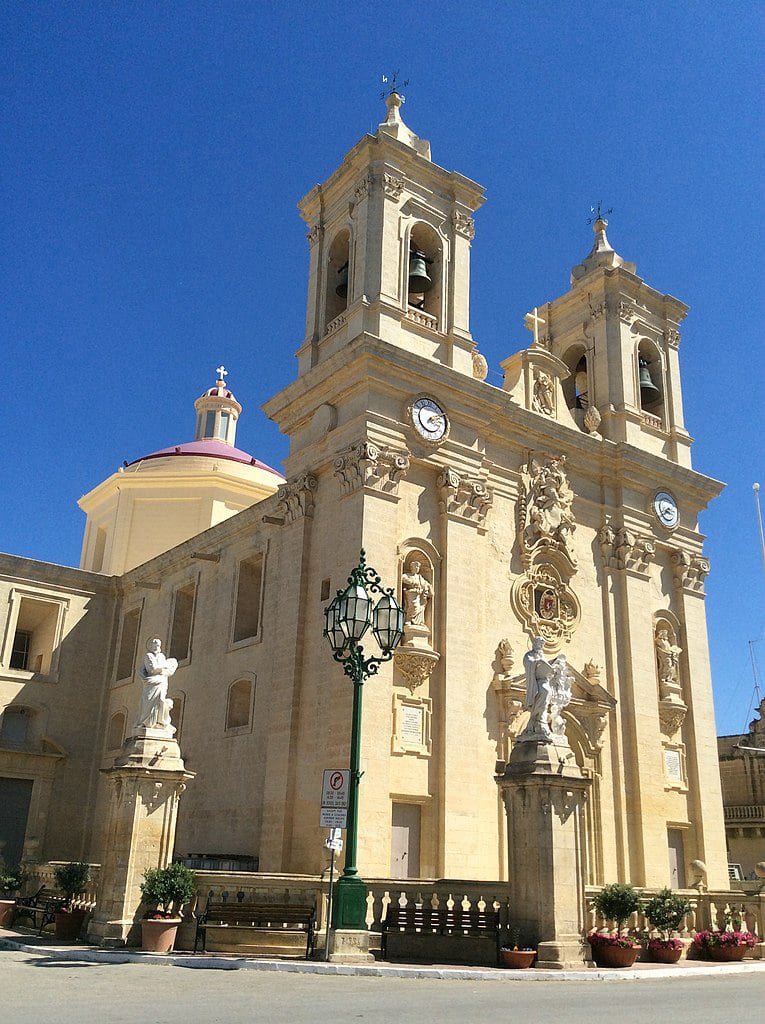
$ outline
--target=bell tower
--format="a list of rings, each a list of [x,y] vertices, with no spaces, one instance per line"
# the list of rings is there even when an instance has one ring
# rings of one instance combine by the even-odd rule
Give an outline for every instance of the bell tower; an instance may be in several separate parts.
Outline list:
[[[315,186],[298,206],[309,229],[310,260],[306,335],[298,354],[300,376],[337,352],[362,333],[375,336],[472,376],[474,343],[469,328],[470,245],[474,234],[473,214],[484,201],[483,188],[459,173],[447,171],[432,162],[429,142],[418,138],[404,123],[399,112],[404,98],[395,89],[386,97],[387,115],[375,134],[363,137],[324,184]]]

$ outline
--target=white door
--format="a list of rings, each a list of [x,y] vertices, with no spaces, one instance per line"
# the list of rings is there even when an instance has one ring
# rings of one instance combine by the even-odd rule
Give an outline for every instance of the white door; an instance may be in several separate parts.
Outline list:
[[[391,878],[413,878],[420,877],[420,847],[421,809],[419,805],[393,803],[392,808],[391,871]]]
[[[669,885],[671,889],[685,889],[684,853],[683,832],[678,829],[668,829],[669,874],[670,878]]]

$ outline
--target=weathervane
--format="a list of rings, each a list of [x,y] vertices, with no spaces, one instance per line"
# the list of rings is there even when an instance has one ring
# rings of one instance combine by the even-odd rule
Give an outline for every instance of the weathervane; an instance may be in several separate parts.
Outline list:
[[[402,103],[405,102],[405,97],[400,91],[397,82],[397,78],[400,72],[398,70],[389,75],[382,75],[382,82],[389,88],[381,93],[381,98],[385,99],[390,95],[394,93],[400,95]],[[405,88],[410,84],[408,79],[402,83],[402,87]]]
[[[586,221],[588,225],[613,213],[613,208],[610,208],[604,211],[602,209],[602,200],[598,200],[597,207],[591,206],[591,212],[592,216]]]

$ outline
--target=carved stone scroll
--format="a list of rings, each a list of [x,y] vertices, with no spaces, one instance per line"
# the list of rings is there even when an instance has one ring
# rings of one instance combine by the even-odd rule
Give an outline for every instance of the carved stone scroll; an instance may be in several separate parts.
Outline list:
[[[400,481],[409,468],[409,457],[406,452],[379,446],[370,441],[362,440],[339,452],[334,464],[335,474],[339,480],[342,494],[349,494],[363,487],[372,487],[397,495]]]
[[[605,564],[608,568],[646,573],[649,562],[653,559],[656,550],[655,543],[652,538],[640,534],[625,526],[620,526],[615,529],[610,523],[606,523],[599,533],[599,542]]]
[[[456,516],[479,525],[483,525],[487,514],[493,503],[493,491],[480,479],[463,476],[451,468],[447,468],[438,476],[437,483],[439,491],[439,507],[442,513]]]
[[[312,518],[314,511],[314,497],[318,484],[316,477],[309,473],[303,473],[294,479],[279,487],[277,494],[277,512],[284,516],[286,522],[290,523],[302,517]]]

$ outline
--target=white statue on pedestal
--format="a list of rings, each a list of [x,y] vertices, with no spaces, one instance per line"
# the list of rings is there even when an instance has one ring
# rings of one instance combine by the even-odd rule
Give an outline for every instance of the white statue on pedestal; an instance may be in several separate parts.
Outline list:
[[[161,649],[161,639],[154,637],[147,642],[147,650],[142,663],[136,674],[143,684],[143,689],[134,728],[151,728],[175,731],[169,717],[174,702],[167,697],[169,677],[174,674],[178,666],[177,660],[173,658],[166,658]]]
[[[540,740],[544,742],[553,742],[557,736],[565,738],[565,722],[562,716],[562,710],[571,701],[571,678],[565,656],[561,654],[551,661],[547,661],[544,656],[544,637],[536,636],[532,642],[532,648],[524,657],[524,666],[526,673],[526,685],[525,706],[530,709],[530,720],[518,740]],[[552,729],[549,725],[552,718]]]
[[[426,625],[425,614],[426,608],[432,594],[432,584],[420,573],[421,561],[413,560],[402,577],[402,586],[405,610],[405,624],[420,625]]]

